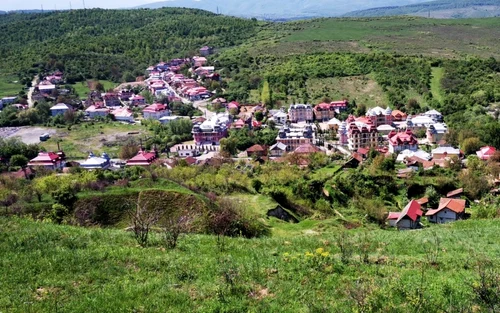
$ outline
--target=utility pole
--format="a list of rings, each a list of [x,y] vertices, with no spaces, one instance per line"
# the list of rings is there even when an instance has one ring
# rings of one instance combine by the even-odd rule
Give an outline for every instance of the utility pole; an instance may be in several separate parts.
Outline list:
[[[85,0],[81,0],[83,1],[83,9],[86,9],[85,4]]]
[[[42,14],[44,12],[43,5],[44,4],[41,4],[41,8]]]
[[[72,4],[70,0],[69,4],[70,6],[70,10],[72,10]]]

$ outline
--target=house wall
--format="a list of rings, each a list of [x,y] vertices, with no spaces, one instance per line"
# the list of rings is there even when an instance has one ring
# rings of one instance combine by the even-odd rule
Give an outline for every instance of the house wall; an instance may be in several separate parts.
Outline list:
[[[436,214],[428,217],[429,222],[438,223],[447,223],[455,221],[459,218],[458,217],[456,213],[448,209],[443,209],[445,210],[442,210]]]
[[[417,220],[415,222],[408,218],[404,218],[398,222],[397,225],[398,229],[402,230],[409,229],[415,229],[419,226],[420,220],[420,218],[417,218]]]
[[[391,227],[396,227],[396,223],[397,219],[390,219],[391,220],[388,220],[390,228]]]
[[[62,109],[60,110],[51,110],[51,114],[52,116],[56,116],[60,114],[62,115],[68,110],[66,109]]]

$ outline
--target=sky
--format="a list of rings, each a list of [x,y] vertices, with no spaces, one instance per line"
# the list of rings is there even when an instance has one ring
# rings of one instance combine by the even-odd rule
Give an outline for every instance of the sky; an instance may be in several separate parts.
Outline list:
[[[0,0],[0,10],[4,11],[15,10],[40,9],[42,4],[45,10],[55,10],[53,9],[61,10],[70,9],[70,1],[72,9],[79,9],[83,8],[83,1],[85,1],[86,8],[93,8],[97,7],[104,8],[127,8],[160,1],[158,0],[21,0]]]

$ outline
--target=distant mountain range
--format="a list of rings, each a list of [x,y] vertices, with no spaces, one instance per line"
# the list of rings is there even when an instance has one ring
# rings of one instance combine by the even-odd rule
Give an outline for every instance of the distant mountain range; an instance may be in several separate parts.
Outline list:
[[[434,1],[416,4],[397,6],[381,7],[364,10],[353,11],[343,15],[347,17],[378,17],[383,16],[406,15],[420,16],[436,18],[479,18],[500,16],[500,0],[437,0],[439,1]]]
[[[244,17],[253,17],[267,19],[288,19],[318,17],[340,16],[350,11],[372,8],[375,1],[365,0],[353,0],[349,1],[337,0],[259,0],[247,1],[225,0],[168,0],[170,1],[157,2],[140,6],[135,8],[146,8],[155,9],[163,7],[178,7],[195,8],[223,14]],[[377,0],[377,5],[384,6],[390,6],[412,4],[425,2],[427,0]]]

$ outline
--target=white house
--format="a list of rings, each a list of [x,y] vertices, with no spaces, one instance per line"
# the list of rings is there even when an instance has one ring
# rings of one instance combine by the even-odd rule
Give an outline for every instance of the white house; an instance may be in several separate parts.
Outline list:
[[[51,114],[52,116],[61,115],[59,114],[63,115],[66,111],[71,110],[72,110],[72,107],[69,105],[62,103],[60,103],[55,105],[50,108]]]
[[[159,119],[159,121],[163,124],[167,124],[175,120],[178,120],[183,118],[180,116],[164,116]]]
[[[99,157],[95,156],[91,151],[87,160],[81,163],[80,162],[80,167],[86,169],[90,170],[95,169],[105,169],[109,168],[111,164],[110,161],[110,157],[105,153],[103,153],[101,157]]]
[[[270,147],[269,152],[269,156],[272,157],[279,157],[283,156],[286,152],[287,150],[287,146],[284,144],[280,142],[279,142],[274,145]]]
[[[427,219],[428,217],[429,222],[436,223],[447,223],[455,221],[464,217],[465,213],[465,209],[466,201],[461,199],[457,199],[441,198],[439,205],[437,209],[429,210],[426,214]]]
[[[423,114],[425,116],[429,117],[435,121],[435,122],[439,122],[443,120],[443,117],[441,113],[433,109],[433,110],[428,111]]]

